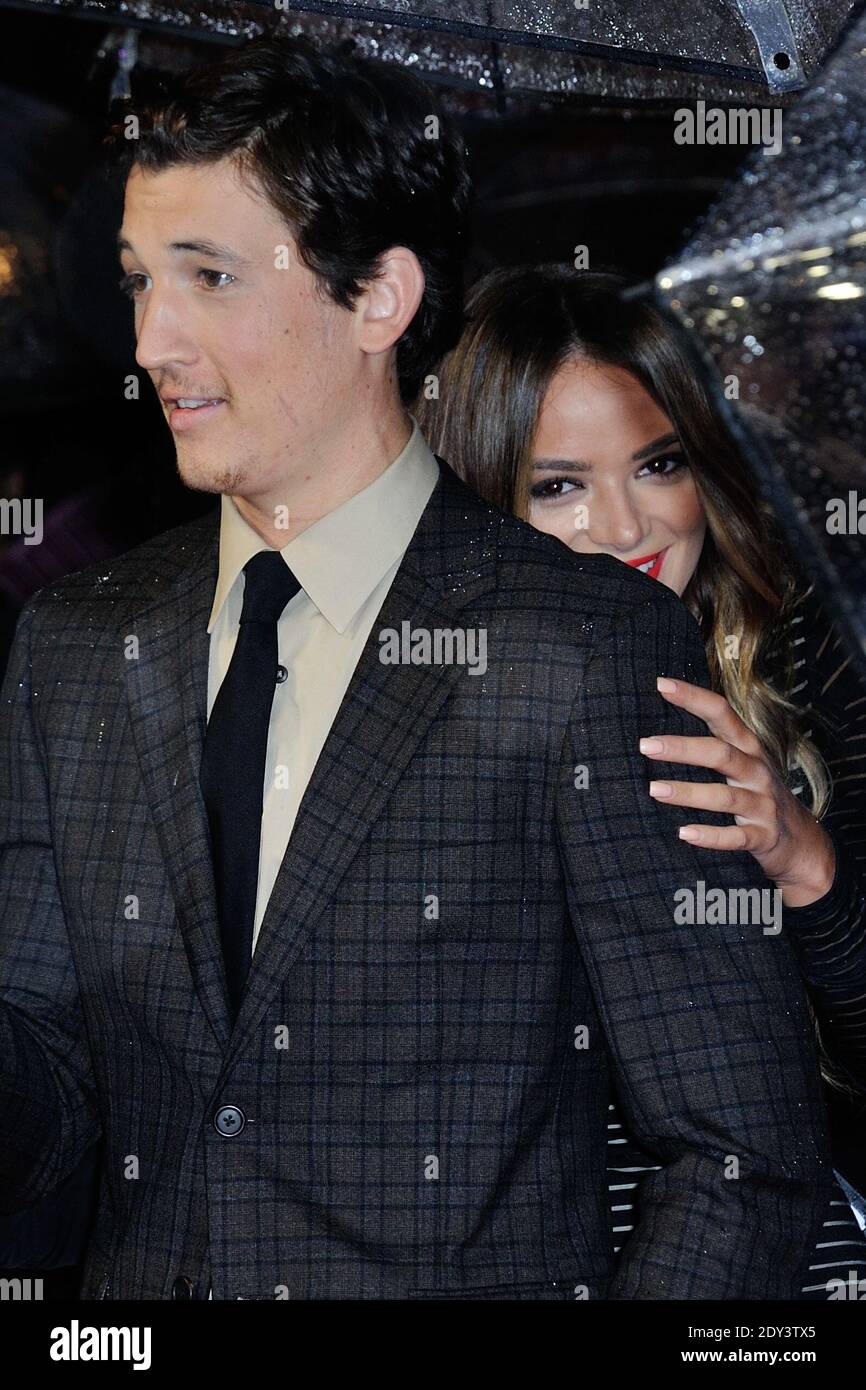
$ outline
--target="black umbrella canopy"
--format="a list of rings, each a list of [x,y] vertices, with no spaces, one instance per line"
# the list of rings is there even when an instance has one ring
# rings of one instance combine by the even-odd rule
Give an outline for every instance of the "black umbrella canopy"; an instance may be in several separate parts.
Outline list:
[[[192,37],[233,43],[279,27],[331,43],[351,38],[363,52],[414,67],[426,77],[473,89],[516,95],[593,96],[613,100],[692,97],[720,100],[779,97],[803,87],[820,67],[856,0],[636,0],[429,0],[425,3],[392,0],[387,4],[356,3],[352,0],[245,0],[202,4],[195,0],[14,0],[15,6]]]
[[[705,219],[699,235],[655,283],[662,301],[684,326],[710,369],[719,404],[741,441],[799,559],[839,613],[856,650],[866,663],[866,272],[866,97],[866,14],[854,24],[817,83],[784,115],[781,152],[750,156],[739,177]]]

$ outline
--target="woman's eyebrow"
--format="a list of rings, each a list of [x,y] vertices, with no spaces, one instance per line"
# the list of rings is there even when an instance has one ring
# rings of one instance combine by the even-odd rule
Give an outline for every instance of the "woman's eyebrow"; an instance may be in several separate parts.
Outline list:
[[[586,460],[576,459],[543,458],[534,461],[534,471],[555,471],[574,474],[591,472],[594,466]],[[640,462],[660,450],[681,444],[677,432],[669,432],[653,440],[632,455],[631,462]]]
[[[632,455],[632,461],[641,461],[654,453],[660,449],[669,447],[680,442],[676,432],[670,432],[657,438],[641,448]]]
[[[561,472],[583,473],[592,471],[592,463],[582,460],[546,459],[535,460],[534,467],[535,471],[548,470],[555,470]]]

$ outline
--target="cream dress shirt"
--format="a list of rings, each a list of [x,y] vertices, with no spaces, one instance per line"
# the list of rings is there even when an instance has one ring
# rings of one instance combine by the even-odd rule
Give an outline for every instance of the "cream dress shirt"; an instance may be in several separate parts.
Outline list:
[[[306,788],[369,635],[439,476],[439,466],[413,416],[412,433],[403,451],[374,482],[314,523],[279,551],[302,587],[286,606],[278,622],[278,662],[289,672],[283,683],[276,683],[270,720],[264,782],[257,900],[253,932],[254,953],[264,913]],[[234,652],[243,600],[243,565],[268,545],[245,520],[228,494],[221,499],[218,581],[209,622],[208,718]]]

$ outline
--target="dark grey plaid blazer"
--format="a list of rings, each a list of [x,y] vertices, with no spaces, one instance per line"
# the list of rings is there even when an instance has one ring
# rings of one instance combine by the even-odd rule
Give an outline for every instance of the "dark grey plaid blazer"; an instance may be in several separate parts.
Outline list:
[[[306,793],[262,928],[238,1025],[230,1030],[199,771],[206,716],[207,620],[217,575],[219,511],[41,591],[22,614],[2,697],[0,1049],[2,1208],[11,1212],[51,1191],[102,1136],[99,1207],[85,1266],[84,1298],[167,1299],[185,1290],[225,1298],[793,1298],[798,1290],[832,1190],[818,1074],[799,976],[786,940],[750,926],[675,925],[674,892],[700,881],[723,887],[761,884],[750,856],[701,852],[676,839],[677,810],[651,801],[638,737],[695,725],[655,693],[657,673],[707,681],[698,628],[668,589],[603,555],[579,560],[557,541],[486,506],[441,462],[441,475],[371,635]],[[616,1267],[611,1256],[605,1173],[605,1110],[614,1087],[636,1140],[664,1164],[645,1184],[639,1223]],[[414,628],[486,628],[488,667],[382,665],[378,632],[408,620]],[[243,1128],[226,1138],[212,1122],[226,1104],[243,1111]]]

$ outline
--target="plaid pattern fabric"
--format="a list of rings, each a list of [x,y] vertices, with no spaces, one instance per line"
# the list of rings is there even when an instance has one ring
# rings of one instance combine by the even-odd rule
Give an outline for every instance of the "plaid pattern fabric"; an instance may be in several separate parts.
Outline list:
[[[199,767],[205,723],[207,620],[216,577],[218,512],[41,591],[22,616],[2,696],[0,1051],[6,1122],[0,1140],[3,1208],[10,1211],[52,1189],[99,1136],[103,1141],[99,1210],[85,1269],[84,1297],[169,1299],[179,1277],[219,1298],[795,1298],[832,1186],[815,1057],[797,968],[786,940],[754,926],[676,925],[673,893],[701,881],[725,888],[763,883],[750,856],[702,852],[676,838],[677,812],[646,795],[650,770],[637,749],[641,734],[699,729],[654,691],[657,673],[707,682],[697,626],[668,589],[605,556],[575,557],[558,542],[486,506],[440,461],[441,475],[366,647],[309,785],[268,907],[236,1027],[230,1031]],[[614,1267],[606,1209],[605,1124],[613,1081],[636,1139],[663,1164],[646,1184],[639,1227]],[[484,629],[488,666],[383,664],[378,633],[408,621],[413,629]],[[242,1111],[241,1127],[226,1137],[212,1121],[225,1105]]]

